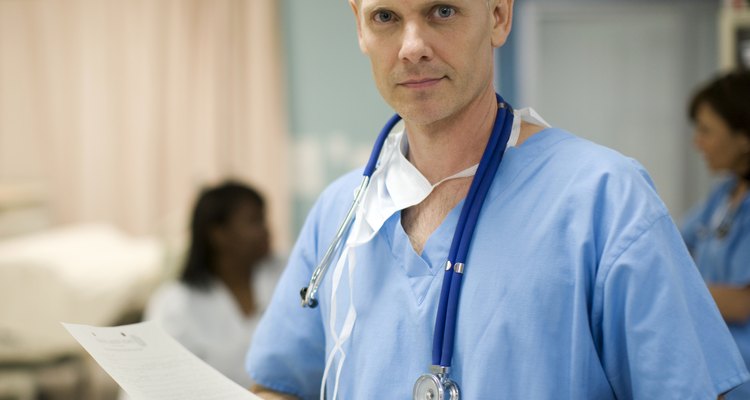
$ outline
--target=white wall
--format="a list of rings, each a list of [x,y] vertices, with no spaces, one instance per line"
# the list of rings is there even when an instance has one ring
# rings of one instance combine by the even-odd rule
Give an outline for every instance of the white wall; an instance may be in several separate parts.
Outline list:
[[[716,42],[716,19],[717,5],[705,2],[688,1],[676,2],[633,2],[529,1],[520,4],[516,11],[516,28],[518,52],[516,69],[519,74],[519,97],[521,103],[534,106],[550,123],[617,150],[640,161],[650,172],[660,194],[675,217],[679,219],[689,207],[707,192],[711,180],[691,144],[691,130],[686,117],[686,103],[695,86],[712,75],[717,65]]]

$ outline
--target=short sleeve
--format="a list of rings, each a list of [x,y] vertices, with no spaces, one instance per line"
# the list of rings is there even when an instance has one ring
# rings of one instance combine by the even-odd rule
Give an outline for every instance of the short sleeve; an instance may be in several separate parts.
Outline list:
[[[750,378],[735,344],[672,221],[667,214],[652,221],[646,221],[605,257],[597,281],[594,318],[599,320],[599,343],[603,365],[617,398],[649,399],[664,398],[699,399],[713,399]]]
[[[299,293],[302,287],[307,286],[317,258],[316,244],[317,205],[310,214],[301,232],[270,302],[255,332],[246,362],[247,370],[255,382],[267,388],[295,395],[304,399],[314,399],[319,397],[325,357],[325,339],[321,321],[320,308],[302,308]]]

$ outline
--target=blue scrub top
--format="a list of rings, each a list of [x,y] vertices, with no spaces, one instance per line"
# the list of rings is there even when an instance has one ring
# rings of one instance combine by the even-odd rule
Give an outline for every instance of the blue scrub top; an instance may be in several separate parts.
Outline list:
[[[600,399],[657,398],[710,399],[750,378],[749,374],[675,226],[644,170],[636,163],[615,152],[556,129],[547,129],[531,137],[520,147],[508,149],[483,208],[466,265],[459,310],[451,377],[460,385],[463,399]],[[445,261],[462,203],[458,204],[429,238],[421,255],[415,253],[401,225],[400,212],[394,213],[371,242],[356,248],[357,267],[353,283],[354,303],[359,314],[351,338],[345,345],[346,357],[339,390],[340,399],[408,399],[415,380],[429,369],[434,323]],[[329,330],[331,273],[325,278],[319,292],[320,306],[313,310],[300,308],[299,289],[307,284],[349,204],[360,177],[355,171],[332,184],[322,195],[308,217],[271,304],[258,327],[247,360],[248,371],[258,384],[309,399],[318,398],[325,360],[334,343]],[[341,280],[338,322],[340,326],[348,305],[348,279]],[[328,388],[333,388],[333,374],[329,375]]]
[[[738,207],[737,212],[727,235],[721,239],[715,232],[733,188],[738,184],[735,177],[722,181],[713,188],[705,203],[699,205],[690,212],[683,223],[682,234],[702,276],[708,284],[722,284],[742,287],[750,284],[750,196],[746,196]],[[729,328],[747,365],[750,367],[750,321],[743,323],[729,323]],[[750,384],[745,384],[727,396],[727,400],[736,399],[750,399]]]

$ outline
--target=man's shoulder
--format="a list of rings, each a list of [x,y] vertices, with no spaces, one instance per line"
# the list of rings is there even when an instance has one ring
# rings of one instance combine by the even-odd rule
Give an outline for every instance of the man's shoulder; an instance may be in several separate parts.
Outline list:
[[[350,171],[342,175],[326,186],[318,196],[313,207],[310,211],[308,218],[316,219],[337,218],[344,218],[338,214],[345,213],[354,198],[355,191],[359,186],[363,178],[363,168],[359,168]]]
[[[631,163],[632,159],[616,150],[561,129],[553,128],[551,130],[559,139],[557,149],[560,155],[568,157],[572,157],[581,158],[580,161],[584,162],[588,160],[592,160],[596,162],[603,162],[615,164],[622,163]],[[581,159],[582,154],[583,155],[589,156]]]
[[[546,144],[533,161],[529,162],[527,170],[534,174],[527,177],[528,182],[537,182],[548,196],[555,196],[559,198],[568,197],[576,203],[595,205],[592,203],[620,204],[626,207],[639,205],[650,214],[662,215],[666,209],[656,191],[654,183],[647,171],[638,161],[615,150],[559,129],[552,129],[547,132],[540,132],[540,135],[547,135]]]
[[[363,178],[363,168],[356,168],[340,176],[327,185],[321,193],[319,197],[319,201],[328,201],[332,200],[338,202],[344,200],[352,200],[356,189],[360,184]]]
[[[644,167],[635,159],[623,154],[616,150],[558,128],[551,128],[541,133],[548,136],[549,143],[544,161],[552,163],[557,168],[563,170],[591,176],[598,176],[603,175],[608,177],[627,176],[633,177],[638,176],[643,177],[650,182],[650,178]]]

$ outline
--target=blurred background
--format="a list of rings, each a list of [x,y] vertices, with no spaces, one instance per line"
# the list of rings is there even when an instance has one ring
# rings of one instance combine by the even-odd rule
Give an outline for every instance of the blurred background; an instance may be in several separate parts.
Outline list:
[[[364,163],[378,130],[392,112],[379,96],[372,82],[368,61],[358,50],[354,20],[345,0],[0,0],[0,399],[115,399],[115,387],[62,328],[59,322],[107,325],[137,321],[149,294],[164,280],[174,277],[185,248],[189,209],[200,188],[227,178],[249,182],[266,195],[275,254],[288,253],[307,212],[321,190],[337,176]],[[509,43],[497,52],[496,80],[500,93],[516,107],[533,106],[547,121],[640,160],[650,173],[676,221],[707,192],[712,180],[693,148],[685,104],[695,86],[723,70],[750,63],[750,12],[746,1],[672,0],[516,0],[514,26]]]

